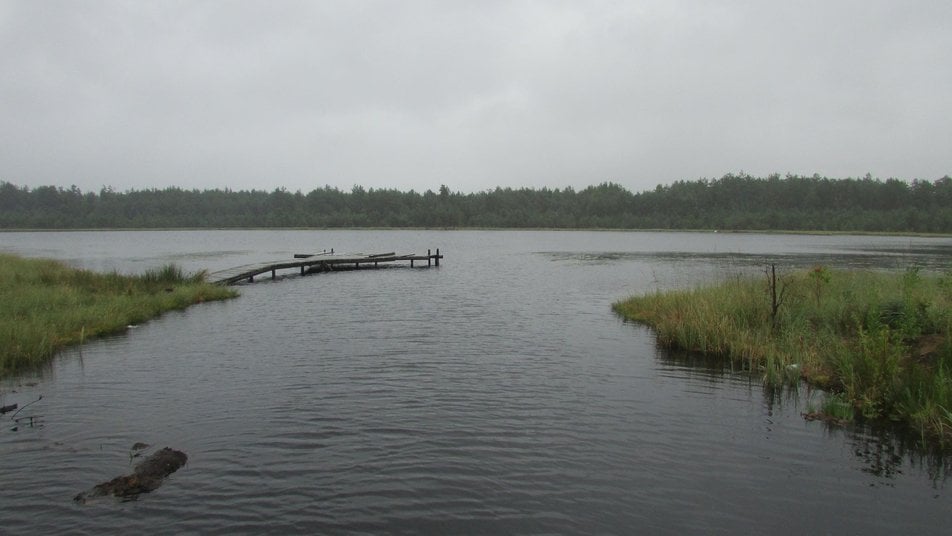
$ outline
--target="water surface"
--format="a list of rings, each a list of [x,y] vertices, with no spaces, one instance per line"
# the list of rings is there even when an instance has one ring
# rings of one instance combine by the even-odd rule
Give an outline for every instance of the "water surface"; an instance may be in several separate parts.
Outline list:
[[[0,432],[0,525],[5,533],[81,532],[217,533],[566,533],[570,534],[693,533],[943,533],[952,521],[952,504],[942,460],[907,450],[885,430],[835,429],[801,419],[811,394],[773,398],[747,376],[706,360],[657,350],[651,330],[621,321],[610,312],[611,302],[635,293],[682,286],[760,270],[770,261],[785,269],[819,264],[897,269],[946,269],[952,240],[933,238],[676,233],[472,231],[164,231],[160,232],[0,233],[0,251],[65,259],[79,267],[135,273],[173,260],[189,270],[218,269],[334,247],[337,251],[418,253],[439,247],[446,256],[440,269],[392,269],[287,277],[240,286],[241,298],[178,312],[66,353],[43,373],[3,381],[2,403],[39,401],[23,412],[42,416],[35,427],[5,425]],[[129,447],[138,441],[185,450],[190,462],[160,489],[133,502],[78,505],[70,499],[81,490],[130,470]]]

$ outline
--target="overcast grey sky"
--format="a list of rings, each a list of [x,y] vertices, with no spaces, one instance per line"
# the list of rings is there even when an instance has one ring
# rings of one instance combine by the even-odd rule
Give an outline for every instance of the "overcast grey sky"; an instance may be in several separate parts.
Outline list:
[[[681,179],[716,178],[730,172],[797,174],[934,180],[952,172],[952,4],[949,0],[697,1],[199,1],[0,0],[0,179],[20,185],[76,185],[85,190],[165,187],[303,190],[324,186],[436,190],[440,184],[468,193],[498,186],[576,188],[611,180],[637,192]]]

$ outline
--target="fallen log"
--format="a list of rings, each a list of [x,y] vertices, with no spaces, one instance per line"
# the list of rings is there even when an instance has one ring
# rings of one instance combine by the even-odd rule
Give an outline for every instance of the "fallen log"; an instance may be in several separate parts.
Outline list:
[[[183,466],[187,460],[187,455],[179,451],[166,447],[151,455],[135,466],[133,473],[117,477],[109,481],[97,485],[88,491],[80,493],[74,497],[75,501],[85,503],[88,499],[110,495],[125,500],[134,500],[139,494],[153,491],[159,487],[167,477]]]
[[[4,406],[0,406],[0,414],[4,414],[17,409],[18,405],[18,404],[14,403],[14,404]]]

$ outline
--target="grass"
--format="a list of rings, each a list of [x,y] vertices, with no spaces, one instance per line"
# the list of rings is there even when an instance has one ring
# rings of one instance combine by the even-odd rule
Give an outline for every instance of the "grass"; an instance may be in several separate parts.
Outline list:
[[[204,282],[205,274],[186,275],[178,266],[171,265],[139,275],[127,276],[113,272],[104,274],[70,267],[54,260],[28,259],[0,253],[0,351],[0,377],[38,367],[49,362],[59,350],[92,338],[124,331],[128,325],[141,323],[170,310],[183,309],[193,304],[230,298],[236,295],[233,290]]]
[[[774,286],[784,298],[773,316],[770,277],[735,278],[714,286],[638,296],[615,303],[613,309],[624,318],[654,327],[660,345],[724,357],[761,376],[765,385],[772,388],[798,385],[801,379],[830,393],[819,411],[839,420],[846,418],[903,422],[927,441],[947,447],[952,444],[952,275],[925,275],[915,268],[899,273],[863,271],[833,271],[820,267],[778,278]]]

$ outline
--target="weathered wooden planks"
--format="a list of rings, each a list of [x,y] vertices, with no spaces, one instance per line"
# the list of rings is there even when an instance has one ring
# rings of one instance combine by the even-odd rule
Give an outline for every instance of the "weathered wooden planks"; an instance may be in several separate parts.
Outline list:
[[[426,255],[409,254],[398,255],[394,252],[371,254],[334,254],[333,251],[314,254],[294,254],[294,260],[281,260],[264,262],[240,266],[208,274],[208,281],[216,284],[230,285],[243,281],[253,282],[256,276],[270,272],[272,279],[276,277],[277,271],[295,268],[299,269],[302,276],[309,270],[327,271],[338,269],[358,269],[363,265],[372,265],[376,268],[383,264],[409,261],[411,268],[415,266],[415,261],[426,261],[428,266],[439,266],[443,256],[437,248],[435,255],[428,249]]]

